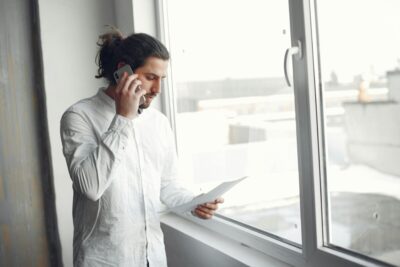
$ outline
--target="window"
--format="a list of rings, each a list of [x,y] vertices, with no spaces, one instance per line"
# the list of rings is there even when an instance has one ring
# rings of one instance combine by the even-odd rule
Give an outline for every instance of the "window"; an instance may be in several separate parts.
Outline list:
[[[365,255],[396,265],[400,265],[400,168],[398,162],[400,158],[400,130],[398,121],[400,83],[400,36],[397,32],[400,27],[400,19],[398,15],[400,8],[400,1],[390,0],[383,1],[373,0],[367,1],[357,0],[347,1],[341,0],[333,2],[321,0],[317,1],[322,81],[325,106],[324,112],[325,124],[324,128],[327,154],[327,195],[329,206],[329,244]],[[336,20],[339,13],[341,20]]]
[[[225,203],[220,213],[226,217],[262,231],[268,232],[296,243],[301,243],[296,130],[293,89],[286,85],[282,70],[282,56],[285,50],[290,44],[290,27],[287,1],[276,0],[267,3],[263,0],[246,1],[246,9],[242,9],[245,1],[211,0],[198,1],[168,1],[169,11],[170,38],[173,67],[175,95],[177,104],[176,123],[177,142],[180,162],[180,175],[203,189],[222,181],[248,175],[248,179],[225,195]]]
[[[165,104],[176,131],[181,176],[201,190],[206,190],[222,181],[249,175],[248,179],[225,195],[226,202],[215,221],[205,223],[246,245],[262,251],[295,266],[379,266],[387,264],[400,265],[400,225],[396,216],[400,217],[400,172],[396,167],[398,135],[396,114],[400,83],[399,58],[400,37],[394,36],[400,21],[395,15],[400,6],[395,0],[377,1],[318,1],[244,0],[193,1],[163,0],[160,6],[162,32],[171,52],[171,71]],[[285,79],[283,68],[283,59],[286,49],[296,46],[301,53],[288,57],[287,78],[293,85],[289,86]]]

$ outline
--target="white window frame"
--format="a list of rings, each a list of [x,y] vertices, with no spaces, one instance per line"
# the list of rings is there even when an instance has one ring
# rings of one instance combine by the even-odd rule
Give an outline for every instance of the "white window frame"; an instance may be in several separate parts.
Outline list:
[[[204,221],[189,215],[183,215],[186,219],[232,239],[245,246],[266,254],[290,265],[299,266],[349,267],[360,266],[376,267],[381,266],[392,266],[359,254],[337,248],[326,246],[328,233],[326,226],[328,222],[327,217],[326,167],[324,161],[325,155],[323,137],[323,128],[318,125],[324,125],[322,100],[323,93],[319,86],[319,60],[316,53],[317,43],[317,37],[314,0],[289,0],[289,5],[291,32],[291,44],[296,47],[299,39],[302,43],[302,50],[303,56],[300,60],[293,58],[293,79],[295,99],[299,176],[302,243],[301,248],[297,247],[269,234],[260,233],[226,220],[219,216],[214,216],[213,220]],[[169,119],[174,132],[176,133],[176,100],[173,88],[173,69],[169,68],[167,79],[164,84],[164,90],[162,96],[162,109]],[[170,47],[167,21],[168,17],[166,5],[167,0],[156,0],[156,17],[158,29],[158,35],[168,48]]]

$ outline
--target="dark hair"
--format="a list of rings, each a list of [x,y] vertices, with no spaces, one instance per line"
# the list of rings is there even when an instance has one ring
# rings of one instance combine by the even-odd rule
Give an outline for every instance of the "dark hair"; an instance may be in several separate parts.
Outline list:
[[[159,41],[150,35],[143,33],[132,34],[125,38],[119,30],[113,27],[112,26],[110,31],[99,36],[99,40],[97,44],[100,48],[96,57],[96,62],[98,66],[98,75],[94,76],[97,78],[105,78],[112,84],[116,84],[113,75],[119,62],[123,62],[130,65],[133,71],[145,64],[146,60],[150,57],[156,57],[165,60],[169,60],[169,53],[165,46]]]

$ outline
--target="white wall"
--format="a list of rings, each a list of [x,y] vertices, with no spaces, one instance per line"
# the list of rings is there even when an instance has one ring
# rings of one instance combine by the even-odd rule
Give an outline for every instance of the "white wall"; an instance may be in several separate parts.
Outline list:
[[[115,19],[113,1],[105,0],[87,0],[83,1],[77,0],[39,0],[39,5],[44,71],[51,150],[52,156],[58,220],[64,266],[72,266],[72,242],[73,234],[72,211],[72,185],[62,153],[59,130],[59,123],[62,113],[72,104],[82,98],[88,97],[96,93],[98,88],[103,82],[94,78],[97,70],[95,63],[95,57],[97,49],[96,43],[98,35],[102,31],[105,24],[114,24]]]
[[[96,44],[98,36],[104,29],[104,25],[108,24],[115,25],[122,30],[124,34],[130,34],[135,28],[135,32],[145,32],[155,36],[156,32],[154,16],[154,1],[106,0],[87,0],[83,1],[75,0],[39,0],[39,6],[44,72],[44,77],[46,92],[49,128],[55,188],[57,214],[64,266],[72,266],[72,241],[73,237],[72,204],[73,194],[71,182],[62,152],[59,130],[59,122],[62,114],[69,106],[81,99],[94,95],[100,86],[105,86],[105,81],[93,78],[97,73],[97,67],[95,63],[97,48]],[[160,98],[152,104],[160,110]],[[133,14],[140,14],[134,19]],[[135,6],[135,13],[132,11]]]

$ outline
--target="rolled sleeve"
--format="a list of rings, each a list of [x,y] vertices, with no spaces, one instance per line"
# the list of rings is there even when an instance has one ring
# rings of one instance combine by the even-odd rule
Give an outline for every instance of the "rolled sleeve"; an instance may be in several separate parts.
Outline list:
[[[115,116],[106,132],[101,136],[101,140],[97,140],[93,131],[89,124],[81,114],[72,111],[68,111],[62,116],[61,123],[61,139],[63,147],[63,152],[73,184],[74,189],[85,195],[88,198],[94,201],[98,200],[111,183],[115,176],[118,167],[123,157],[124,151],[127,145],[129,136],[129,127],[131,121],[119,115]]]

